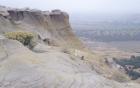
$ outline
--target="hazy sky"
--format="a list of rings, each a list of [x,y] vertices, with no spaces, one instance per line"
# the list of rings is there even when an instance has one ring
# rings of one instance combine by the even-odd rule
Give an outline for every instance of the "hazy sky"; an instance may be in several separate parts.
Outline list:
[[[0,5],[4,5],[12,7],[18,7],[22,8],[23,7],[27,7],[36,8],[44,10],[59,9],[66,11],[70,13],[79,12],[83,12],[83,13],[87,12],[92,13],[140,13],[140,0],[0,0]]]

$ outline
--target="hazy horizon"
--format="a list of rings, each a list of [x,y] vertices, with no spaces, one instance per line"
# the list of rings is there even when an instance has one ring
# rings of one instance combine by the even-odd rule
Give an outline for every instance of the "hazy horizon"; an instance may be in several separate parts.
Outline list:
[[[23,8],[27,7],[32,8],[43,10],[46,10],[59,9],[63,10],[71,14],[76,13],[91,14],[95,13],[96,14],[139,14],[140,12],[140,4],[139,6],[140,0],[82,0],[84,1],[80,0],[58,0],[60,1],[52,0],[23,0],[25,1],[17,0],[0,0],[0,5],[12,7],[19,8]]]

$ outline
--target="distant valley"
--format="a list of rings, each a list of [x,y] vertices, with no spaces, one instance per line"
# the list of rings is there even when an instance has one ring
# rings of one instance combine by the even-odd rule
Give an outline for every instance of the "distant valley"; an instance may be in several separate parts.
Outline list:
[[[95,51],[100,51],[99,48],[101,48],[105,50],[104,52],[111,52],[110,54],[114,53],[112,51],[112,50],[116,52],[117,50],[118,52],[122,51],[126,53],[128,52],[133,55],[133,53],[138,54],[139,56],[140,50],[140,16],[135,14],[136,15],[118,16],[114,17],[104,16],[90,16],[86,18],[82,17],[76,17],[72,19],[71,20],[72,26],[74,30],[74,31],[84,42],[86,44]],[[80,19],[83,18],[83,20]],[[110,48],[107,47],[109,46]],[[121,52],[120,55],[122,54]],[[93,19],[94,17],[94,21]]]

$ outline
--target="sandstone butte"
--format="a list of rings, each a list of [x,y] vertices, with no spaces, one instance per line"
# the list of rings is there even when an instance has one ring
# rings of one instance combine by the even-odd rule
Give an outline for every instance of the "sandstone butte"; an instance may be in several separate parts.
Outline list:
[[[131,82],[119,82],[114,80],[113,77],[127,79],[127,77],[118,74],[122,74],[117,69],[109,68],[101,61],[101,57],[91,52],[75,35],[72,31],[69,21],[69,17],[67,13],[59,10],[54,10],[50,12],[48,11],[43,11],[31,9],[18,9],[3,7],[1,5],[0,10],[0,88],[139,88],[140,86],[139,84]],[[28,32],[36,34],[35,46],[31,49],[23,44],[16,40],[9,39],[4,36],[4,33],[11,32],[15,32],[17,31]]]

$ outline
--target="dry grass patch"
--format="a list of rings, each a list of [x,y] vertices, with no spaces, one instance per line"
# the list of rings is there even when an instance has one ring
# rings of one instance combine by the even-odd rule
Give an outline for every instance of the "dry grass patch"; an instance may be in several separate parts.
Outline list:
[[[24,45],[26,46],[31,44],[32,41],[35,35],[33,33],[29,32],[15,31],[17,32],[9,32],[5,33],[5,36],[9,39],[11,39],[16,40],[20,42]]]

